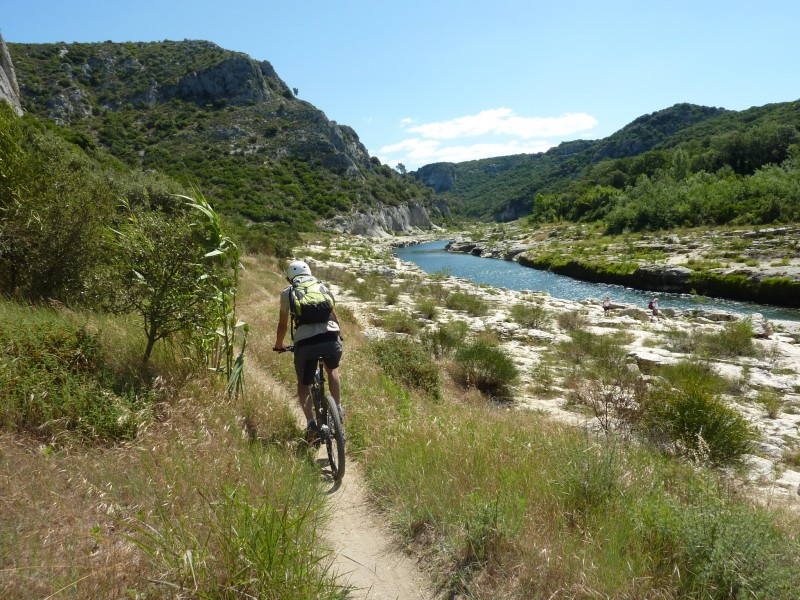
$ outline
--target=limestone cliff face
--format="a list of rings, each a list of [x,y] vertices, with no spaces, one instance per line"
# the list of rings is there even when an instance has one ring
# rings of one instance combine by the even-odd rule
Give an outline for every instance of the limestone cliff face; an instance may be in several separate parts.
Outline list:
[[[166,97],[173,97],[196,102],[210,101],[223,98],[234,104],[243,104],[249,102],[264,102],[270,95],[263,71],[275,73],[269,62],[265,67],[244,56],[234,56],[202,71],[190,73],[181,78],[176,85],[164,88],[163,92]]]
[[[394,233],[410,233],[416,230],[429,230],[435,228],[425,207],[418,205],[401,204],[403,205],[387,207],[371,212],[337,216],[326,223],[329,228],[340,233],[344,233],[374,237],[389,237]]]
[[[20,101],[20,94],[14,68],[4,40],[0,33],[0,99],[4,100],[9,103],[20,116],[23,114]]]
[[[441,192],[446,191],[452,188],[456,179],[456,165],[453,163],[443,162],[441,163],[435,163],[423,166],[412,174],[415,178],[432,188],[437,192]]]

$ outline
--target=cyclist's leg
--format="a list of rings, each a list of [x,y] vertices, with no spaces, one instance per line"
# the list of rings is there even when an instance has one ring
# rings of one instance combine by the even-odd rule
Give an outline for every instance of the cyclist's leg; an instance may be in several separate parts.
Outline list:
[[[301,347],[295,349],[294,357],[296,374],[298,382],[297,385],[298,398],[308,425],[314,424],[314,418],[311,405],[310,390],[316,368],[316,356],[309,352],[307,347]]]
[[[329,390],[335,401],[338,407],[341,407],[340,400],[340,383],[339,366],[343,352],[343,348],[340,338],[335,341],[329,342],[327,345],[325,354],[324,365],[326,371],[329,384]]]
[[[330,393],[336,401],[337,406],[340,405],[340,376],[338,367],[331,369],[326,364],[325,369],[327,374],[328,386]]]
[[[304,384],[299,380],[297,384],[298,397],[303,413],[308,423],[314,420],[312,411],[310,395],[310,386]]]

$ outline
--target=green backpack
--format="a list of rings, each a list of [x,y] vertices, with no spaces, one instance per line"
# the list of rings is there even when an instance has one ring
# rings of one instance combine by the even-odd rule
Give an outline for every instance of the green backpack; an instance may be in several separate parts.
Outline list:
[[[289,294],[290,311],[292,315],[295,326],[301,325],[328,322],[335,305],[335,301],[332,295],[323,284],[314,278],[310,278],[296,283],[292,283]]]

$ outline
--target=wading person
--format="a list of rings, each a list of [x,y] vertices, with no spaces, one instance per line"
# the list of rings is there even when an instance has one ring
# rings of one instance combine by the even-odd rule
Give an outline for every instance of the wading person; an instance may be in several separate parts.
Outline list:
[[[302,261],[293,261],[287,269],[287,278],[291,285],[284,289],[280,296],[280,310],[274,350],[285,350],[284,339],[289,332],[294,345],[294,363],[297,379],[298,398],[307,422],[307,438],[315,434],[317,427],[312,411],[309,388],[313,381],[318,358],[323,357],[330,392],[334,399],[343,422],[343,413],[340,401],[340,378],[338,369],[343,351],[339,322],[334,311],[335,299],[323,284],[313,277],[309,265]]]
[[[655,297],[649,301],[648,305],[648,309],[652,310],[652,317],[660,317],[659,306],[659,297]]]

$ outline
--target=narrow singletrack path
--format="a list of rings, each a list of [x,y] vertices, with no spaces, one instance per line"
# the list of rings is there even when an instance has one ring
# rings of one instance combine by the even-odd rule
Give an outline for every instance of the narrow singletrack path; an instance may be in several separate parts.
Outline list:
[[[399,550],[392,540],[388,522],[369,502],[360,467],[357,463],[350,461],[344,478],[338,487],[332,488],[330,496],[332,515],[326,536],[333,545],[334,553],[334,567],[342,581],[353,587],[352,598],[374,600],[427,600],[436,598],[425,575],[413,560]]]
[[[331,511],[325,538],[333,550],[333,568],[338,575],[341,584],[352,587],[351,598],[361,600],[433,600],[436,596],[429,579],[413,560],[401,550],[392,536],[388,519],[379,513],[369,499],[360,466],[348,456],[345,478],[337,484],[329,480],[328,499]],[[263,392],[284,400],[291,408],[299,422],[305,421],[295,396],[254,359],[246,363],[246,375],[249,386],[261,388]],[[318,460],[324,456],[324,447],[318,453]]]

